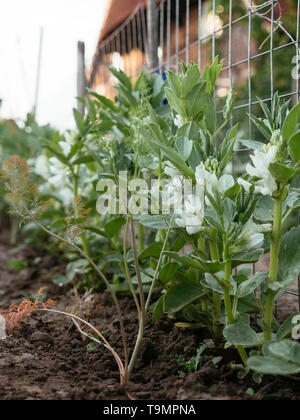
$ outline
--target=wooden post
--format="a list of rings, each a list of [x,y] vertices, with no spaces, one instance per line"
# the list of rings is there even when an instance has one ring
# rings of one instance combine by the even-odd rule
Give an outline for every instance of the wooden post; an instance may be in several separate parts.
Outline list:
[[[86,95],[87,82],[86,78],[85,69],[85,46],[84,42],[80,41],[79,40],[77,45],[78,51],[78,56],[77,77],[77,96],[80,97],[84,98]],[[77,101],[77,110],[81,113],[83,114],[85,109],[84,104],[79,101]]]
[[[148,35],[148,48],[147,65],[149,70],[157,69],[159,64],[158,57],[158,10],[156,6],[156,0],[147,0],[147,13]]]
[[[33,112],[34,116],[35,121],[36,120],[36,116],[38,103],[39,91],[40,83],[41,63],[42,54],[43,44],[43,35],[44,31],[43,27],[41,27],[40,32],[40,40],[39,45],[38,60],[37,71],[36,82],[35,95]]]

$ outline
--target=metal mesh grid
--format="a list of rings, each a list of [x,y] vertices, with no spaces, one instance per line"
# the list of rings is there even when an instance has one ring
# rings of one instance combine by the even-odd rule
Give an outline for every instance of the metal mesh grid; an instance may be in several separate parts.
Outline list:
[[[292,70],[296,65],[297,75],[299,66],[300,0],[269,0],[265,1],[247,0],[163,0],[156,2],[156,15],[150,20],[143,1],[139,4],[134,12],[123,24],[98,46],[90,73],[90,86],[100,93],[113,97],[115,80],[108,71],[108,66],[120,67],[135,80],[142,69],[152,72],[163,72],[168,69],[178,72],[181,59],[186,62],[195,61],[202,69],[218,55],[224,59],[224,66],[215,93],[215,101],[218,114],[222,113],[225,95],[232,86],[237,94],[238,99],[235,106],[231,124],[238,120],[247,122],[241,127],[244,139],[254,139],[257,134],[256,130],[246,113],[259,114],[257,96],[262,97],[263,101],[272,105],[274,92],[279,91],[280,98],[291,98],[295,104],[299,99],[299,78],[292,79]],[[236,150],[232,164],[232,170],[235,174],[248,156],[249,150],[241,147]],[[149,52],[155,50],[154,62],[158,65],[150,66]],[[157,37],[151,37],[151,31],[157,31]],[[157,38],[157,45],[149,45]],[[261,32],[262,36],[259,41],[257,34]],[[291,294],[298,294],[294,292],[287,292]]]

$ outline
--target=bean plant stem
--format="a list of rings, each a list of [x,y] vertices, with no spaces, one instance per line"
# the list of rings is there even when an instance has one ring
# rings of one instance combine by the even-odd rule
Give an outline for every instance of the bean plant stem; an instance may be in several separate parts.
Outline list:
[[[225,274],[224,278],[225,282],[224,293],[224,301],[226,313],[228,320],[229,324],[233,324],[234,323],[234,319],[232,309],[231,299],[230,295],[230,291],[231,283],[230,285],[231,267],[231,262],[229,258],[225,263]]]
[[[168,239],[169,237],[171,226],[173,222],[173,218],[172,218],[166,234],[165,236],[163,245],[159,258],[156,268],[155,272],[148,295],[145,308],[145,309],[147,313],[151,300],[151,299],[156,281],[157,279],[161,264],[163,256],[164,253],[166,248]]]
[[[234,324],[235,320],[232,309],[231,298],[230,293],[231,283],[230,279],[232,270],[231,262],[229,254],[228,248],[225,244],[224,252],[225,270],[224,278],[225,286],[223,287],[224,295],[224,299],[225,309],[229,325]],[[243,346],[237,346],[237,349],[242,360],[245,366],[247,365],[248,356]]]
[[[217,324],[219,323],[221,315],[221,296],[219,293],[213,292],[213,317],[214,329],[217,334]],[[211,235],[211,239],[209,243],[210,244],[210,248],[211,260],[214,261],[219,261],[219,252],[217,239],[217,231],[213,228]]]
[[[77,204],[76,199],[78,196],[78,174],[74,172],[73,168],[72,167],[73,183],[73,189],[74,201],[75,213],[75,217],[78,218],[78,208]],[[82,246],[86,254],[90,257],[91,255],[90,247],[88,241],[87,241],[85,233],[82,233],[80,237],[82,242]]]
[[[139,325],[139,329],[137,339],[135,345],[130,361],[128,369],[128,379],[129,379],[133,369],[137,357],[141,346],[144,335],[145,323],[145,299],[140,269],[137,253],[136,246],[136,241],[133,222],[131,216],[129,216],[130,228],[131,234],[131,238],[133,254],[134,262],[138,283],[140,302],[140,308]]]
[[[213,142],[213,141],[221,131],[225,128],[229,121],[230,120],[225,120],[222,125],[218,128],[216,132],[211,135],[211,142]]]
[[[124,266],[124,270],[127,282],[128,282],[132,294],[137,308],[139,318],[140,320],[141,314],[141,310],[140,306],[134,287],[132,283],[131,276],[128,268],[127,257],[127,241],[129,222],[130,217],[128,214],[127,217],[124,235],[123,246]]]
[[[145,234],[143,225],[139,223],[138,226],[138,246],[139,252],[142,252],[144,250],[145,242]]]
[[[296,209],[293,207],[291,207],[287,212],[283,218],[282,219],[282,227],[283,225],[294,211]]]
[[[269,286],[273,284],[277,281],[278,267],[278,263],[280,247],[281,232],[282,224],[282,201],[280,197],[275,200],[274,209],[274,218],[272,234],[270,256],[269,282]],[[265,341],[271,340],[272,336],[272,323],[273,319],[275,298],[273,293],[270,291],[267,297],[266,302],[264,316],[264,337]]]

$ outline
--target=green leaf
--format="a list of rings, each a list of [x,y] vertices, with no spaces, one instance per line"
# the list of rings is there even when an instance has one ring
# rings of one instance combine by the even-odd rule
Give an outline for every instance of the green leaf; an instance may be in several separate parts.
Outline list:
[[[288,316],[285,320],[281,325],[277,332],[276,337],[277,342],[286,338],[290,338],[292,331],[295,326],[292,322],[294,317],[300,315],[300,312],[296,312]]]
[[[28,267],[28,265],[26,261],[16,260],[8,260],[7,263],[7,267],[11,270],[15,271],[19,271],[23,270],[23,269]]]
[[[87,156],[82,156],[77,159],[73,162],[73,165],[85,164],[93,162],[95,162],[95,159],[91,156],[85,155]]]
[[[54,277],[53,275],[52,282],[55,284],[61,287],[65,285],[70,283],[72,280],[71,281],[68,277],[61,275],[55,275]]]
[[[273,199],[269,196],[262,196],[257,203],[256,208],[254,212],[254,218],[259,221],[265,223],[269,222],[273,222],[274,203]]]
[[[239,298],[245,297],[253,293],[260,285],[260,284],[268,278],[268,273],[262,272],[258,272],[260,273],[256,273],[252,278],[243,282],[239,285],[237,293]]]
[[[121,84],[125,86],[128,91],[130,92],[132,91],[132,87],[131,80],[126,74],[125,72],[120,69],[119,70],[115,68],[111,67],[109,67],[109,71],[119,80]]]
[[[269,166],[269,170],[273,176],[276,180],[285,184],[287,184],[290,179],[295,175],[295,170],[293,169],[278,163],[271,163]]]
[[[249,149],[262,151],[264,146],[264,143],[253,140],[241,139],[239,139],[239,142]]]
[[[235,96],[234,98],[232,89],[230,89],[226,101],[223,111],[223,116],[225,121],[229,119],[232,113],[235,102]]]
[[[108,235],[112,237],[118,235],[120,232],[125,223],[125,218],[121,216],[122,217],[118,217],[108,222],[105,226],[105,231],[107,234]]]
[[[63,153],[61,148],[55,143],[45,139],[42,139],[42,143],[58,160],[66,165],[70,164],[67,158]]]
[[[177,272],[180,267],[179,264],[178,264],[174,262],[170,262],[162,267],[159,273],[159,277],[158,275],[159,280],[163,282],[163,283],[167,283],[172,280],[173,280]]]
[[[263,135],[269,141],[272,136],[272,133],[269,127],[265,122],[258,118],[253,115],[249,115],[252,121],[258,129]]]
[[[239,265],[249,263],[253,263],[257,262],[261,258],[264,253],[264,249],[259,248],[261,249],[258,249],[252,250],[237,254],[234,254],[232,258],[232,266],[233,268]]]
[[[182,94],[181,83],[181,77],[173,72],[172,71],[168,71],[166,74],[167,80],[170,87],[174,93],[178,98],[180,98]]]
[[[289,141],[289,151],[290,155],[294,161],[294,162],[298,163],[300,160],[300,131],[299,131],[291,137]]]
[[[236,141],[238,127],[237,123],[235,126],[228,130],[224,139],[220,146],[220,153],[221,169],[224,170],[232,155],[232,154]]]
[[[212,94],[217,80],[219,76],[223,66],[223,59],[219,64],[219,57],[216,57],[214,61],[211,66],[207,65],[204,70],[203,78],[206,82],[207,86],[207,92],[210,96]]]
[[[143,251],[139,254],[139,258],[140,260],[152,257],[153,258],[159,258],[163,245],[163,243],[161,242],[156,242],[154,243],[153,243],[149,246]]]
[[[145,284],[152,283],[153,279],[153,277],[152,277],[147,274],[143,272],[139,273],[141,274],[141,279],[143,284]],[[133,284],[138,284],[138,279],[136,274],[131,280]]]
[[[77,109],[73,108],[73,113],[77,128],[81,135],[84,135],[86,130],[85,125],[84,117]]]
[[[67,265],[66,274],[67,277],[69,281],[73,281],[76,275],[79,274],[84,274],[88,271],[87,270],[89,264],[87,260],[85,259],[78,259],[76,260],[71,262]]]
[[[286,361],[291,362],[297,364],[299,369],[300,369],[300,343],[294,341],[288,340],[282,340],[282,341],[271,343],[268,347],[268,355],[276,357]]]
[[[88,89],[88,92],[93,96],[100,102],[105,106],[110,109],[116,112],[117,110],[116,106],[115,106],[114,102],[107,98],[90,89]]]
[[[300,272],[300,226],[292,229],[284,235],[281,241],[279,257],[279,263],[278,276],[277,281],[283,285],[283,289],[279,293],[277,296],[278,299],[293,282],[297,277]]]
[[[216,124],[216,112],[215,105],[211,96],[207,95],[206,95],[204,111],[205,120],[208,131],[212,134],[215,132]]]
[[[168,146],[160,142],[153,140],[152,139],[152,144],[162,151],[169,161],[187,177],[192,178],[194,178],[194,172],[185,162],[175,150]]]
[[[217,293],[221,294],[221,295],[225,294],[223,289],[222,284],[224,284],[224,272],[219,272],[221,273],[216,273],[216,277],[220,280],[217,282],[216,278],[209,273],[205,273],[205,280],[200,283],[205,287],[210,289]],[[235,280],[231,276],[230,281],[231,286],[230,293],[232,296],[236,295],[236,284]]]
[[[176,312],[182,309],[202,296],[203,292],[202,287],[196,287],[186,280],[183,280],[182,282],[176,285],[169,290],[166,294],[164,298],[164,312],[167,313],[172,312]]]
[[[294,375],[300,372],[300,366],[280,359],[275,357],[267,356],[253,356],[248,359],[247,364],[249,368],[257,372],[268,375]]]
[[[288,144],[290,140],[290,139],[297,129],[300,119],[300,103],[299,103],[290,111],[285,120],[283,124],[282,131],[282,136],[284,141]]]
[[[197,125],[194,121],[190,121],[190,122],[183,124],[178,130],[177,134],[177,138],[184,137],[189,138],[187,139],[192,140],[196,143],[198,143],[200,142],[200,138],[199,129]]]
[[[224,233],[224,228],[221,224],[217,216],[213,211],[207,210],[205,212],[205,221],[212,227],[218,230],[219,232]]]
[[[193,147],[193,141],[185,137],[179,137],[176,141],[176,146],[179,153],[181,157],[184,161],[187,161],[191,154]]]
[[[206,271],[206,269],[203,264],[196,260],[188,256],[184,255],[182,256],[175,252],[172,252],[166,251],[164,254],[178,261],[187,266],[195,268],[204,272]]]
[[[165,91],[166,97],[172,109],[176,111],[177,113],[178,114],[182,116],[186,116],[185,107],[184,109],[183,101],[176,95],[174,91],[169,88],[165,88]]]
[[[271,113],[268,107],[265,102],[262,102],[264,101],[260,99],[262,98],[257,98],[262,109],[265,115],[265,116],[269,123],[271,128],[273,125],[273,121]]]
[[[161,317],[162,316],[164,311],[163,312],[164,302],[164,296],[161,296],[159,300],[156,303],[153,311],[152,322],[154,323],[158,321]]]
[[[230,325],[225,328],[223,334],[227,341],[236,346],[251,347],[259,345],[261,341],[260,337],[249,325],[242,323],[237,323]]]
[[[192,91],[194,87],[198,84],[199,81],[201,76],[199,68],[197,65],[191,65],[186,72],[182,80],[182,93],[185,98],[187,94]]]
[[[205,83],[201,82],[193,88],[193,90],[186,96],[185,103],[187,113],[189,117],[196,117],[199,113],[203,111],[207,105],[207,101],[210,97],[206,94],[205,89]]]
[[[131,92],[127,88],[122,85],[120,85],[115,87],[115,89],[118,91],[120,99],[126,104],[126,106],[135,108],[136,107],[138,106],[138,102]]]
[[[164,230],[168,229],[171,222],[171,217],[167,215],[138,215],[133,218],[136,220],[141,224],[152,229]]]

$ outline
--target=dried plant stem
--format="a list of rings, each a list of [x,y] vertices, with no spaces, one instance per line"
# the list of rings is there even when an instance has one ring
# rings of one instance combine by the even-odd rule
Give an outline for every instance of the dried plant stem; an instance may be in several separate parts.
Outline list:
[[[82,334],[98,344],[103,344],[105,348],[106,348],[111,352],[117,363],[119,369],[120,375],[120,381],[122,385],[126,382],[127,378],[126,372],[123,363],[120,358],[116,351],[114,350],[106,339],[101,332],[88,322],[77,316],[73,314],[53,309],[48,309],[42,308],[44,309],[38,309],[41,311],[53,313],[62,315],[71,318],[76,326],[80,332]],[[80,326],[77,321],[81,322],[89,328],[96,334],[100,337],[103,343],[95,338],[90,336],[82,330]]]
[[[80,255],[88,261],[106,285],[111,295],[117,311],[117,314],[120,325],[120,330],[122,338],[124,350],[125,360],[125,372],[127,372],[129,358],[128,351],[128,347],[122,315],[120,306],[119,302],[115,293],[111,287],[108,280],[102,272],[90,257],[79,247],[73,243],[57,235],[49,230],[38,221],[35,219],[32,220],[45,232],[57,240],[62,242],[69,246],[74,248]]]

